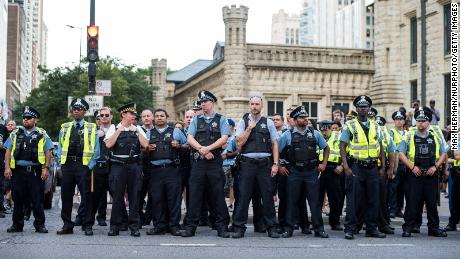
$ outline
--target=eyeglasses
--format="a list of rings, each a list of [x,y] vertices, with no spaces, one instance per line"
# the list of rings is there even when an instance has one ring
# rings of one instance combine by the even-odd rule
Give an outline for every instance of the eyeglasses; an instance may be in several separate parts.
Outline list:
[[[85,109],[81,107],[73,107],[73,110],[79,111],[83,111]]]
[[[98,116],[103,117],[110,117],[110,114],[101,114]]]
[[[30,120],[34,118],[31,116],[23,116],[23,120]]]

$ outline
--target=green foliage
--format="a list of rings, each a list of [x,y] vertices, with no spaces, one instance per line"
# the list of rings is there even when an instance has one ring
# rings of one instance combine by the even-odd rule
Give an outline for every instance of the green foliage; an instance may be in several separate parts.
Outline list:
[[[88,81],[86,64],[80,68],[76,67],[57,68],[52,70],[46,70],[45,78],[41,82],[39,87],[32,90],[31,94],[24,102],[17,105],[14,113],[16,122],[20,125],[22,123],[21,118],[22,111],[24,106],[31,106],[37,109],[41,113],[41,117],[38,126],[44,128],[53,140],[57,138],[61,124],[70,120],[67,113],[68,107],[68,96],[77,97],[82,97],[88,94]],[[114,115],[114,123],[119,119],[119,114],[115,109],[129,102],[136,102],[138,112],[146,108],[152,108],[152,96],[155,88],[149,84],[148,77],[150,73],[148,69],[138,68],[134,66],[122,64],[119,60],[108,57],[97,62],[97,79],[112,80],[112,96],[104,97],[104,105],[112,108]]]

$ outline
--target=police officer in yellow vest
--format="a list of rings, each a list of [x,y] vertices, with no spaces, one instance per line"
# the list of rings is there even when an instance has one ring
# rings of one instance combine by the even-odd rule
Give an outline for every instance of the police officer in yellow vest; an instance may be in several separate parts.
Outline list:
[[[62,228],[56,232],[58,235],[67,234],[73,234],[73,230],[74,224],[71,219],[74,191],[77,184],[81,197],[81,202],[83,203],[84,217],[81,228],[85,231],[85,235],[92,235],[91,216],[90,189],[90,172],[94,167],[99,156],[99,145],[98,136],[96,133],[96,124],[85,122],[84,117],[86,112],[89,108],[89,104],[82,98],[76,98],[71,103],[72,115],[74,119],[72,122],[62,123],[59,135],[58,155],[60,159],[62,173],[61,194],[62,205],[61,216],[64,224]]]
[[[388,186],[388,196],[389,212],[390,218],[403,217],[402,210],[404,203],[405,191],[404,187],[405,183],[404,180],[407,179],[405,172],[406,168],[404,164],[396,158],[394,165],[394,177],[391,179],[389,179]],[[406,117],[405,113],[399,112],[401,111],[397,111],[392,114],[392,118],[394,122],[395,127],[389,131],[391,137],[397,148],[403,139],[407,132],[404,128]]]
[[[452,187],[449,191],[451,196],[452,206],[451,215],[449,218],[449,222],[445,229],[447,231],[457,231],[457,225],[460,220],[460,151],[454,151],[454,159],[453,166],[451,171]]]
[[[410,237],[412,232],[412,228],[416,226],[417,220],[421,213],[419,204],[426,203],[428,223],[428,235],[439,237],[446,237],[447,233],[439,228],[439,218],[437,208],[438,176],[437,175],[438,168],[444,163],[447,157],[445,147],[437,136],[428,130],[432,119],[432,114],[430,109],[425,107],[417,109],[414,115],[416,122],[417,130],[409,132],[404,140],[400,144],[398,148],[399,154],[399,159],[405,164],[408,169],[408,179],[409,197],[407,207],[407,217],[403,226],[403,237]]]
[[[381,164],[385,164],[385,156],[382,144],[382,140],[378,133],[378,127],[374,120],[368,120],[368,112],[372,104],[372,100],[367,96],[362,95],[357,97],[353,102],[358,114],[357,118],[346,122],[346,128],[342,131],[340,147],[340,153],[346,177],[346,183],[347,207],[345,223],[345,239],[354,239],[354,234],[357,230],[358,219],[357,214],[362,205],[362,197],[366,197],[367,206],[366,217],[366,236],[371,237],[384,238],[386,234],[380,233],[377,229],[377,220],[379,213],[379,192],[377,191],[379,187],[379,175],[384,176],[384,168],[378,170],[377,165],[379,159]],[[347,159],[347,146],[349,146],[349,159]]]
[[[33,213],[35,219],[33,223],[37,233],[49,233],[45,226],[45,217],[43,204],[44,194],[44,182],[49,174],[49,167],[53,145],[45,130],[34,126],[40,116],[39,112],[30,106],[26,106],[22,115],[23,119],[23,126],[16,129],[12,132],[5,144],[6,151],[5,158],[5,177],[12,180],[12,193],[15,206],[12,217],[13,221],[13,225],[6,231],[10,233],[15,232],[22,232],[24,224],[24,202],[31,201]]]
[[[320,199],[321,207],[323,207],[326,191],[330,209],[329,218],[329,224],[332,230],[340,231],[344,229],[340,226],[341,206],[340,201],[343,191],[340,181],[341,174],[343,173],[343,168],[341,164],[339,144],[340,144],[340,137],[341,133],[338,131],[331,131],[332,122],[327,120],[319,122],[319,128],[328,145],[330,151],[325,171],[323,171],[320,177]],[[319,161],[323,162],[323,150],[320,148]]]

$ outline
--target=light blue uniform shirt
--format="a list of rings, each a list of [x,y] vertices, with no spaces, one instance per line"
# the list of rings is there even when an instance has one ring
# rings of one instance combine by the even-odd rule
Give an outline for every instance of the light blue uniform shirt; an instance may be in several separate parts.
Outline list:
[[[45,141],[44,148],[45,152],[50,150],[54,148],[54,146],[51,140],[48,135],[45,135]],[[14,163],[19,166],[27,166],[36,165],[38,164],[31,161],[23,160],[18,160]],[[5,149],[12,150],[13,143],[12,142],[11,136],[10,136],[5,143]],[[34,127],[30,132],[23,128],[24,131],[26,136],[28,136],[32,135],[33,132],[37,132],[37,129]],[[21,128],[23,127],[21,126],[20,126]],[[18,148],[20,147],[15,147]]]
[[[289,130],[284,132],[281,136],[279,140],[279,152],[282,153],[282,152],[287,146],[291,145],[291,131]],[[317,146],[321,149],[323,149],[328,146],[326,141],[320,132],[316,130],[314,130],[314,136],[316,140]],[[292,133],[299,133],[304,136],[307,132],[307,127],[305,128],[303,132],[301,132],[297,127],[293,129]]]
[[[237,148],[236,139],[235,135],[229,137],[227,143],[227,148],[222,152],[225,153],[235,152]],[[235,163],[235,158],[231,158],[233,159],[225,159],[223,162],[223,166],[233,166]]]
[[[406,154],[407,152],[407,142],[406,144],[407,138],[404,138],[401,142],[397,149],[398,151],[403,153]],[[440,155],[446,153],[446,149],[445,145],[443,145],[441,140],[438,137],[438,141],[440,146]],[[416,136],[424,138],[428,137],[428,134],[425,134],[423,137],[418,130],[417,132],[416,130]],[[437,137],[433,134],[433,135],[435,138]]]
[[[268,118],[267,119],[267,125],[266,125],[269,131],[271,141],[278,141],[278,133],[274,124],[272,120]],[[242,154],[243,156],[251,158],[259,158],[268,157],[272,155],[271,153],[245,153],[247,154]],[[241,135],[242,135],[246,128],[246,126],[244,120],[245,119],[241,119],[236,130],[235,136],[237,137]],[[249,119],[252,119],[252,114],[249,114]],[[256,122],[257,124],[261,117]],[[256,128],[252,129],[255,130],[255,129]]]
[[[191,135],[191,136],[195,137],[197,130],[197,126],[198,118],[204,118],[206,123],[208,123],[212,121],[216,114],[215,112],[210,116],[212,117],[207,117],[203,114],[199,115],[198,117],[194,117],[191,122],[187,130],[187,135]],[[229,136],[232,134],[231,133],[227,118],[225,116],[221,115],[220,124],[220,132],[222,136],[225,135]]]
[[[99,159],[100,153],[100,147],[99,140],[97,132],[96,133],[94,137],[95,144],[94,153],[90,161],[89,162],[88,167],[91,171],[93,169],[96,164],[97,159]],[[60,159],[62,152],[62,145],[60,140],[61,140],[63,132],[62,133],[62,128],[59,133],[58,150],[57,154],[59,159],[59,163],[60,163]],[[78,124],[82,126],[84,125],[84,119],[80,119],[82,120],[78,121]],[[77,121],[74,120],[73,123],[73,127],[76,128],[77,126]]]
[[[173,135],[173,139],[179,142],[179,144],[186,144],[187,142],[185,136],[181,130],[177,128],[174,128]],[[163,165],[172,163],[173,161],[169,159],[164,159],[160,160],[151,161],[150,160],[151,164],[159,166],[159,165]],[[147,139],[150,140],[151,132],[151,130],[157,130],[160,134],[164,132],[169,126],[168,127],[162,128],[158,128],[156,127],[146,132]]]

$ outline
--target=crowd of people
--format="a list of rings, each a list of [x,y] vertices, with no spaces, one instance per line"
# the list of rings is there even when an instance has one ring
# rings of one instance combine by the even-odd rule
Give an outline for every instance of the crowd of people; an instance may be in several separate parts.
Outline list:
[[[58,235],[72,234],[75,226],[80,226],[85,235],[93,235],[93,225],[107,226],[107,193],[112,198],[112,206],[108,236],[118,236],[120,231],[130,231],[132,236],[140,236],[140,229],[147,226],[146,235],[195,236],[198,226],[210,226],[222,238],[243,238],[247,229],[249,207],[252,203],[254,231],[264,233],[273,238],[291,238],[297,228],[303,234],[324,238],[329,238],[324,226],[322,212],[327,203],[329,207],[328,222],[332,231],[345,231],[345,239],[352,239],[363,229],[366,237],[382,238],[395,233],[390,221],[396,217],[404,218],[402,237],[408,237],[420,232],[423,210],[427,210],[428,236],[447,237],[447,231],[455,231],[460,217],[460,153],[449,151],[450,127],[439,128],[440,114],[432,100],[429,107],[421,107],[418,100],[408,112],[402,107],[391,115],[395,127],[387,127],[386,121],[372,105],[372,99],[364,95],[356,97],[353,103],[357,110],[344,114],[339,110],[333,112],[333,120],[316,121],[309,119],[308,114],[303,106],[288,109],[285,114],[276,114],[269,118],[262,116],[263,98],[255,95],[248,100],[249,108],[238,123],[214,111],[217,99],[210,91],[202,90],[192,109],[185,112],[184,121],[171,122],[167,111],[160,108],[155,110],[145,109],[138,115],[135,104],[131,103],[119,107],[120,123],[112,124],[113,116],[111,108],[105,107],[95,113],[96,123],[86,122],[84,117],[90,105],[82,98],[73,99],[70,107],[73,120],[61,125],[57,152],[62,172],[61,190],[63,227],[57,231]],[[25,107],[22,126],[5,128],[1,134],[4,160],[4,179],[11,182],[6,195],[9,205],[14,201],[13,224],[6,232],[22,232],[29,203],[35,219],[33,225],[38,233],[47,233],[43,208],[43,181],[48,177],[53,145],[45,130],[35,126],[41,114],[32,107]],[[445,229],[439,225],[438,207],[440,184],[448,182],[451,216]],[[76,218],[72,220],[73,198],[77,187],[81,196],[81,201]],[[182,218],[182,203],[187,211]]]

